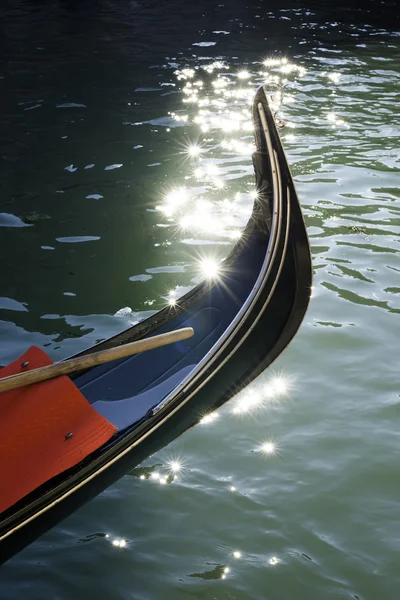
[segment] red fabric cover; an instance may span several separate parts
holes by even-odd
[[[75,465],[110,439],[116,430],[115,426],[95,411],[71,380],[66,375],[48,381],[34,384],[6,392],[0,392],[0,513],[8,508],[49,479]],[[37,347],[32,347],[17,360],[0,370],[1,378],[53,363],[46,353]],[[29,365],[23,369],[20,365],[25,361],[29,361]],[[73,434],[68,440],[64,437],[69,433]]]

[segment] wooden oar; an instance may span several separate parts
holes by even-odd
[[[146,351],[192,337],[194,333],[193,327],[186,327],[166,333],[147,338],[134,342],[97,352],[87,355],[62,361],[22,373],[10,376],[0,379],[0,392],[9,390],[47,380],[81,370]]]

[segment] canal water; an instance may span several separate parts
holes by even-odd
[[[55,359],[66,357],[126,328],[177,298],[201,278],[201,264],[212,265],[228,254],[250,214],[255,187],[251,163],[252,135],[248,117],[253,93],[261,83],[274,90],[283,141],[303,210],[312,250],[314,277],[312,301],[299,333],[284,354],[240,396],[182,436],[9,561],[0,569],[0,597],[5,600],[161,599],[272,600],[337,598],[393,600],[399,597],[400,509],[399,449],[400,437],[399,339],[400,331],[400,182],[399,171],[400,27],[396,2],[341,3],[288,1],[218,2],[81,0],[14,1],[2,5],[0,84],[0,365],[17,358],[31,343],[41,346]]]

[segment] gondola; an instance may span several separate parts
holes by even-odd
[[[166,308],[127,330],[77,355],[84,356],[184,327],[193,327],[194,337],[176,343],[81,371],[72,376],[69,382],[101,422],[103,434],[78,457],[84,443],[79,447],[71,466],[62,454],[51,477],[37,485],[33,482],[29,491],[6,502],[0,515],[0,562],[4,562],[43,533],[199,421],[206,412],[216,409],[240,391],[276,359],[296,333],[305,314],[311,293],[311,262],[309,245],[300,207],[286,159],[264,89],[260,88],[256,94],[252,108],[256,148],[253,158],[257,192],[251,216],[240,238],[222,264],[219,277],[203,281],[176,302],[175,306]],[[28,475],[28,468],[21,467],[20,471],[1,483],[2,491]],[[73,432],[65,432],[65,435],[62,453],[73,454]],[[46,444],[38,423],[36,439],[26,451],[30,456],[32,448]],[[1,446],[3,467],[14,449]],[[29,402],[30,387],[55,385],[54,381],[23,388]],[[29,456],[29,474],[41,469],[43,465],[33,465]],[[43,452],[48,458],[53,455],[52,448],[44,447]],[[0,402],[4,402],[8,392],[0,392]],[[87,434],[95,438],[98,433],[96,429]],[[26,365],[23,356],[16,364]]]

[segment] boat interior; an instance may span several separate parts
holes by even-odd
[[[201,298],[179,314],[172,318],[154,333],[158,334],[184,327],[193,327],[194,336],[186,340],[96,367],[73,379],[76,386],[96,410],[120,430],[124,429],[143,419],[178,386],[187,378],[205,356],[218,342],[234,319],[238,317],[240,311],[257,286],[257,281],[266,256],[266,234],[254,227],[246,243],[232,265],[215,282]]]

